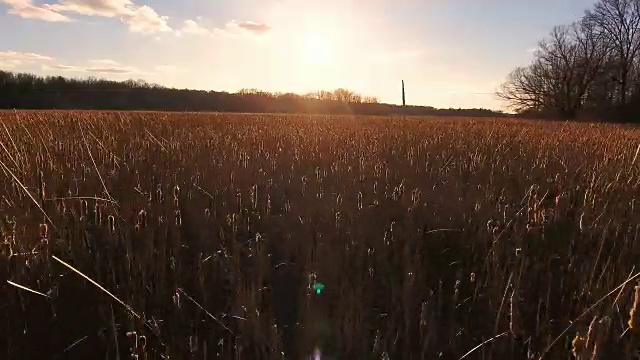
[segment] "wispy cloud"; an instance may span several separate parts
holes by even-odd
[[[185,20],[182,28],[178,30],[178,35],[184,34],[197,35],[213,35],[212,31],[200,25],[194,20]]]
[[[270,31],[271,27],[267,24],[258,22],[250,21],[241,21],[233,20],[227,24],[227,28],[237,28],[255,34],[261,35],[266,33]]]
[[[0,3],[8,4],[8,13],[23,18],[34,19],[52,22],[69,22],[74,20],[69,15],[78,15],[111,18],[116,18],[126,25],[131,32],[147,34],[174,31],[168,23],[169,17],[158,14],[155,9],[147,5],[139,5],[130,0],[60,0],[54,3],[38,5],[34,4],[34,0],[0,0]],[[179,36],[184,34],[195,35],[215,36],[226,35],[237,36],[245,34],[262,35],[269,33],[272,27],[264,22],[232,20],[221,27],[206,28],[194,20],[186,20],[181,28],[176,30],[175,34]],[[202,21],[202,17],[198,15],[197,20]]]
[[[98,60],[90,60],[86,66],[60,64],[45,64],[42,66],[44,70],[59,70],[73,72],[79,72],[110,75],[119,75],[134,74],[141,75],[149,73],[136,68],[135,67],[123,65],[111,59],[102,59]]]
[[[46,4],[42,6],[54,12],[69,12],[89,16],[116,17],[125,14],[131,14],[134,10],[134,5],[128,0],[61,0],[55,4]]]
[[[69,17],[54,11],[46,8],[45,6],[35,5],[32,0],[0,0],[0,3],[5,3],[8,7],[8,14],[18,16],[27,19],[32,19],[53,22],[68,22],[72,21]]]
[[[116,61],[109,59],[97,59],[95,60],[89,60],[88,62],[94,65],[101,66],[120,66],[120,63]]]
[[[74,66],[58,64],[54,64],[52,65],[43,65],[43,68],[46,69],[54,69],[66,71],[78,71],[82,70],[81,68]]]
[[[0,60],[11,60],[31,62],[38,61],[49,61],[54,59],[51,57],[39,54],[27,52],[18,52],[9,50],[7,51],[0,52]]]
[[[130,31],[141,33],[151,33],[167,31],[172,31],[167,22],[168,17],[159,15],[154,9],[146,5],[139,6],[128,0],[61,0],[56,4],[42,5],[47,9],[57,12],[66,12],[75,13],[88,16],[96,16],[112,18],[117,17],[128,26]]]
[[[12,69],[20,65],[20,62],[12,60],[0,60],[0,70],[5,69]]]
[[[177,74],[183,70],[173,65],[162,65],[154,66],[151,71],[147,71],[131,66],[124,65],[116,61],[109,59],[97,59],[95,60],[89,60],[86,65],[71,65],[55,63],[57,64],[43,64],[42,66],[43,70],[56,70],[69,72],[87,73],[109,75],[141,75],[164,74]]]
[[[136,9],[134,13],[130,15],[122,15],[121,20],[127,24],[131,32],[144,33],[168,32],[172,30],[167,22],[169,18],[168,16],[160,16],[155,10],[148,6],[144,5]]]
[[[94,73],[111,74],[128,74],[133,73],[133,71],[129,69],[125,68],[111,67],[90,67],[90,68],[83,69],[88,72]]]
[[[136,5],[130,0],[61,0],[57,3],[40,5],[34,5],[32,0],[0,0],[0,2],[6,3],[9,7],[8,13],[25,18],[36,19],[55,22],[66,22],[73,20],[64,14],[76,14],[88,16],[95,16],[111,18],[119,18],[121,22],[127,25],[131,32],[142,33],[148,33],[167,32],[172,30],[168,23],[168,17],[159,15],[154,9],[147,5]]]
[[[264,23],[249,21],[240,21],[234,20],[230,21],[222,27],[218,27],[208,28],[199,24],[198,22],[189,19],[184,21],[182,28],[181,28],[174,33],[178,36],[181,36],[185,34],[207,36],[238,36],[246,34],[257,35],[263,35],[271,31],[271,26]]]
[[[39,54],[27,52],[18,52],[9,50],[7,51],[0,51],[0,68],[12,69],[28,64],[39,62],[48,62],[54,60],[51,57]]]
[[[144,72],[133,67],[123,65],[113,60],[109,59],[102,59],[98,60],[91,60],[88,62],[92,65],[83,68],[84,71],[92,73],[111,74],[133,74],[135,73],[140,74]]]

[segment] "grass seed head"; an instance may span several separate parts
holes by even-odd
[[[634,298],[631,310],[630,311],[628,325],[631,332],[636,335],[640,335],[640,285],[636,285],[634,289]]]

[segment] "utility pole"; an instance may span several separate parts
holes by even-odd
[[[402,82],[402,105],[405,106],[406,106],[405,92],[404,81],[403,79]]]

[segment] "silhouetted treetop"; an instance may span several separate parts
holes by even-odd
[[[157,84],[150,84],[143,80],[112,81],[94,78],[82,79],[71,79],[58,76],[41,77],[29,74],[0,71],[0,108],[9,109],[85,109],[110,110],[201,111],[275,113],[341,114],[366,115],[413,115],[504,116],[503,113],[485,109],[437,109],[426,106],[409,106],[405,107],[389,104],[381,104],[376,97],[363,96],[347,89],[337,89],[333,91],[319,91],[302,95],[291,93],[272,93],[254,89],[242,89],[235,93],[168,88]]]
[[[584,16],[573,24],[554,27],[548,37],[540,42],[533,61],[529,66],[518,68],[511,72],[497,94],[501,98],[514,110],[519,113],[537,116],[542,115],[565,118],[588,117],[602,119],[637,121],[640,110],[640,0],[599,0],[592,9],[586,10]]]

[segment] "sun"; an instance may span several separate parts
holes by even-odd
[[[318,32],[309,32],[303,37],[302,52],[303,61],[307,64],[312,65],[324,65],[332,63],[335,59],[335,47],[326,35]]]

